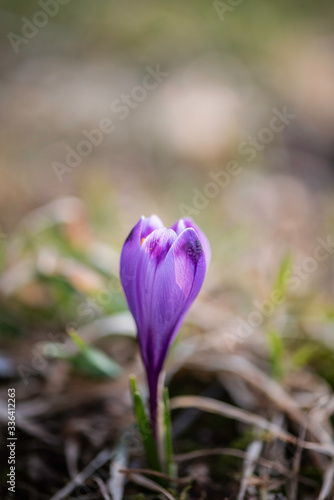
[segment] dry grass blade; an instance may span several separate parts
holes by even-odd
[[[201,458],[218,455],[227,455],[236,457],[245,460],[247,459],[247,453],[243,451],[235,449],[229,448],[216,448],[212,449],[205,449],[186,453],[182,454],[174,455],[174,459],[176,463],[194,460]],[[258,457],[256,461],[259,465],[272,470],[275,470],[281,474],[291,479],[295,477],[293,473],[278,462],[274,462],[260,457]],[[303,476],[298,476],[298,480],[302,483],[316,488],[318,485],[315,481]]]
[[[78,441],[72,438],[65,441],[64,450],[66,459],[67,467],[69,474],[72,479],[77,476],[79,472],[77,466],[79,454],[80,452],[79,445]]]
[[[59,443],[59,441],[57,438],[45,431],[43,427],[37,424],[30,421],[22,416],[20,412],[17,409],[16,414],[16,426],[18,427],[27,434],[37,438],[47,444],[51,445],[55,445]],[[8,410],[5,404],[0,403],[0,422],[5,422],[7,426]]]
[[[156,483],[151,480],[146,478],[140,474],[134,474],[129,472],[127,475],[128,479],[135,483],[148,489],[162,494],[166,496],[169,500],[176,500],[174,496],[173,496],[165,489]]]
[[[281,411],[286,414],[300,426],[306,426],[306,429],[321,442],[330,443],[331,437],[316,421],[310,418],[305,422],[305,417],[299,406],[296,402],[284,389],[281,385],[265,373],[244,357],[236,355],[218,355],[199,352],[194,355],[188,365],[189,367],[194,368],[194,362],[197,369],[205,367],[206,370],[218,372],[225,371],[232,373],[242,378],[262,393]]]
[[[124,487],[125,479],[123,472],[123,468],[126,467],[128,460],[128,454],[126,448],[122,446],[117,451],[114,459],[110,465],[110,478],[108,482],[108,488],[113,500],[122,500],[123,496]]]
[[[252,476],[259,457],[261,453],[263,446],[263,441],[253,441],[249,446],[246,453],[246,458],[244,462],[243,472],[240,487],[238,496],[238,500],[243,500],[245,496],[249,482],[249,481]]]
[[[298,483],[297,478],[299,471],[301,462],[302,454],[303,449],[300,443],[304,442],[306,431],[305,426],[301,428],[299,436],[298,443],[295,455],[293,462],[293,466],[292,468],[294,475],[295,473],[295,477],[296,478],[292,479],[290,493],[290,498],[297,498],[298,487]]]
[[[118,313],[110,316],[106,316],[97,319],[78,329],[81,336],[89,343],[104,336],[115,335],[135,338],[136,334],[136,329],[134,321],[129,313]]]
[[[68,496],[73,490],[76,486],[81,484],[85,482],[94,472],[108,461],[112,456],[114,452],[109,449],[103,449],[85,468],[85,469],[74,478],[66,485],[54,495],[49,500],[62,500]]]
[[[0,295],[3,295],[4,297],[9,296],[16,292],[19,288],[29,283],[33,280],[34,274],[34,261],[30,258],[25,258],[20,261],[2,273],[0,280]]]
[[[171,409],[195,407],[208,412],[216,414],[246,423],[246,424],[253,425],[269,432],[274,436],[284,441],[297,445],[299,444],[298,438],[284,431],[278,426],[260,416],[233,406],[223,402],[208,398],[196,396],[182,396],[180,397],[176,397],[171,400]],[[304,441],[300,443],[303,448],[319,452],[330,456],[334,456],[334,446],[330,443],[319,444],[312,442]]]
[[[125,474],[134,473],[142,474],[151,475],[165,479],[174,483],[179,483],[177,484],[183,485],[187,484],[193,479],[191,476],[179,478],[172,477],[167,474],[149,469],[129,469],[123,468],[125,469],[120,469],[120,472]]]
[[[320,493],[318,497],[318,500],[326,500],[333,491],[334,479],[334,461],[333,461],[328,468],[325,473],[324,480]]]
[[[65,410],[68,411],[72,408],[76,408],[82,405],[110,397],[111,393],[115,395],[122,394],[128,390],[128,379],[125,372],[123,377],[116,380],[110,380],[102,381],[97,384],[93,381],[89,381],[85,384],[77,384],[70,389],[72,390],[62,394],[50,395],[47,404],[44,403],[42,397],[38,398],[32,404],[29,400],[27,404],[23,402],[20,406],[23,413],[29,415],[30,418],[42,416],[51,415]],[[142,368],[139,363],[139,356],[128,366],[127,373],[137,373],[138,379],[141,376]],[[6,414],[7,416],[7,407]]]
[[[102,480],[100,477],[93,477],[92,479],[98,484],[101,494],[104,500],[111,500],[111,498],[107,490],[106,485]],[[115,500],[113,496],[112,498],[114,500]]]

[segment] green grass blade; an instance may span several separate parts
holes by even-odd
[[[147,458],[149,465],[152,469],[157,471],[161,471],[161,468],[158,456],[156,445],[149,420],[146,415],[145,410],[144,404],[141,397],[138,387],[136,379],[134,376],[130,376],[130,386],[132,394],[134,406],[135,415],[137,420],[139,430],[141,435]]]
[[[275,327],[272,327],[267,330],[268,347],[269,353],[269,358],[271,365],[272,375],[275,379],[279,380],[283,378],[284,372],[284,353],[285,351],[283,341],[279,333]]]
[[[119,377],[122,371],[121,367],[110,357],[104,352],[94,348],[87,344],[73,329],[69,333],[70,337],[79,350],[79,353],[75,355],[66,355],[67,361],[79,372],[85,375],[95,378],[115,378]]]
[[[291,274],[292,270],[293,262],[293,257],[291,253],[287,252],[281,260],[276,278],[273,289],[280,293],[282,297],[286,297],[285,296],[287,292],[288,279]]]
[[[164,403],[164,433],[165,431],[164,438],[165,455],[166,465],[166,473],[170,476],[174,476],[176,471],[175,470],[175,465],[173,461],[173,452],[172,433],[171,418],[169,402],[169,395],[168,388],[165,386],[163,395]]]

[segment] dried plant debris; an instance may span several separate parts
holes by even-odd
[[[181,337],[172,347],[166,368],[166,378],[171,398],[174,459],[178,472],[176,476],[149,470],[140,435],[135,425],[128,381],[131,373],[136,374],[144,399],[146,383],[135,338],[135,325],[127,310],[117,277],[118,253],[109,245],[95,241],[85,206],[78,200],[70,198],[39,209],[26,217],[14,235],[1,242],[4,256],[0,281],[0,354],[1,498],[9,499],[6,484],[7,451],[6,447],[8,386],[16,388],[16,498],[23,500],[72,500],[77,499],[130,500],[166,498],[178,500],[267,499],[332,499],[334,492],[334,442],[333,438],[334,392],[333,314],[328,293],[304,294],[302,298],[288,293],[284,276],[291,265],[291,256],[283,253],[275,261],[275,268],[265,288],[261,269],[248,275],[255,288],[259,285],[264,301],[274,285],[286,297],[262,324],[242,336],[238,334],[238,321],[249,314],[252,299],[248,287],[240,283],[226,285],[226,275],[217,268],[209,279],[208,285],[186,320]],[[255,262],[241,263],[250,270]]]

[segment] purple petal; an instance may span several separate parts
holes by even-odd
[[[150,349],[157,333],[155,327],[153,319],[155,311],[154,304],[154,297],[157,292],[156,276],[159,268],[161,267],[168,252],[177,237],[174,231],[164,228],[153,231],[143,242],[141,246],[137,269],[136,282],[137,314],[138,338],[140,343],[143,359],[145,363],[150,356]]]
[[[144,219],[141,236],[141,238],[145,238],[155,230],[155,229],[164,228],[164,225],[161,220],[158,216],[153,214],[149,217]]]
[[[209,242],[207,238],[201,229],[194,222],[191,218],[181,218],[170,227],[179,235],[187,228],[193,228],[196,232],[200,240],[205,254],[206,265],[208,268],[211,258],[211,248]]]
[[[157,393],[159,376],[169,348],[175,337],[189,308],[199,292],[205,276],[206,266],[204,253],[199,238],[194,229],[188,227],[178,238],[173,230],[156,230],[144,242],[145,247],[141,251],[137,273],[137,283],[141,283],[140,289],[137,289],[139,325],[138,336],[142,355],[146,370],[150,396],[150,415],[153,431],[155,431],[157,414]],[[143,287],[143,282],[147,288]]]
[[[147,218],[142,216],[136,225],[132,229],[123,246],[120,262],[120,278],[127,300],[129,308],[136,321],[137,321],[136,295],[136,276],[141,244],[143,240],[156,229],[164,227],[162,222],[157,215],[153,215]]]
[[[154,300],[152,307],[154,310],[154,330],[156,333],[155,337],[153,357],[154,361],[154,369],[160,370],[167,354],[168,349],[175,337],[189,308],[199,292],[203,282],[206,270],[206,265],[204,253],[199,237],[193,228],[188,228],[181,233],[173,244],[157,274]]]
[[[120,278],[128,304],[130,310],[136,321],[137,316],[136,305],[136,285],[137,267],[139,258],[142,229],[145,218],[141,217],[137,224],[133,227],[124,244],[122,249],[120,261]]]

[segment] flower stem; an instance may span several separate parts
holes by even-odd
[[[151,425],[146,415],[143,401],[140,394],[135,376],[130,376],[130,384],[133,400],[135,413],[139,429],[141,435],[147,458],[149,465],[152,469],[157,471],[161,471],[161,468],[158,456],[155,439],[153,434]]]

